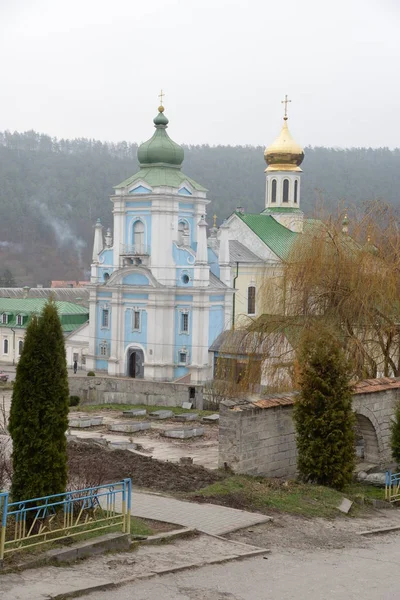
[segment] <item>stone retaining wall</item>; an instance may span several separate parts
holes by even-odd
[[[234,472],[275,477],[290,477],[295,475],[297,454],[294,425],[292,417],[294,395],[286,395],[246,401],[222,401],[220,407],[219,436],[219,466],[229,466]],[[361,434],[364,442],[364,461],[376,465],[384,466],[391,462],[391,450],[390,446],[391,424],[396,405],[400,397],[400,378],[384,378],[362,381],[355,386],[353,398],[353,408],[356,415],[358,430]]]
[[[92,377],[76,375],[69,377],[69,386],[70,394],[79,396],[83,404],[106,404],[110,403],[123,404],[142,404],[150,406],[182,406],[183,402],[192,401],[195,408],[201,410],[203,406],[203,386],[179,383],[159,382],[148,381],[141,379],[102,377]]]
[[[266,409],[248,405],[235,406],[235,402],[225,401],[220,404],[219,438],[219,466],[224,467],[225,463],[235,472],[255,475],[260,474],[272,477],[294,476],[296,472],[296,461],[297,453],[294,426],[292,416],[292,406],[277,406]]]

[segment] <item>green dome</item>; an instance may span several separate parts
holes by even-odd
[[[166,116],[163,114],[164,108],[160,105],[158,114],[153,120],[156,130],[153,136],[147,141],[139,146],[137,156],[141,166],[160,164],[180,168],[184,158],[184,150],[169,137],[166,131],[169,122]]]

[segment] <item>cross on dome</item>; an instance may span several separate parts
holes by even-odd
[[[284,120],[286,120],[288,119],[287,112],[287,107],[288,103],[291,103],[292,101],[288,99],[288,95],[286,93],[285,95],[285,99],[280,102],[283,104],[284,104]]]

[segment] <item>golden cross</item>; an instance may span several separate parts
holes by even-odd
[[[213,227],[216,228],[217,216],[215,213],[213,217],[214,222],[213,223]]]
[[[161,88],[161,91],[159,95],[160,101],[160,105],[163,106],[163,98],[165,95],[162,90]]]
[[[289,100],[287,95],[286,93],[285,98],[281,103],[285,105],[284,110],[284,120],[287,120],[287,104],[291,102],[291,100]]]

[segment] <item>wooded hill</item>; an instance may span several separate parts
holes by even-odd
[[[9,267],[18,285],[48,284],[51,279],[82,279],[90,264],[94,222],[100,217],[104,226],[112,226],[112,207],[109,198],[114,186],[137,171],[136,151],[137,145],[123,141],[115,144],[86,139],[58,140],[32,131],[22,133],[0,132],[0,272]],[[305,148],[301,195],[301,207],[308,216],[313,216],[322,201],[325,213],[337,214],[338,206],[352,205],[375,199],[382,199],[395,205],[399,205],[400,173],[400,150],[355,148],[351,149]],[[208,222],[212,224],[212,214],[218,214],[218,224],[240,205],[248,212],[260,212],[264,206],[265,166],[262,147],[242,146],[203,146],[186,146],[183,172],[208,188],[211,201],[208,212]]]

